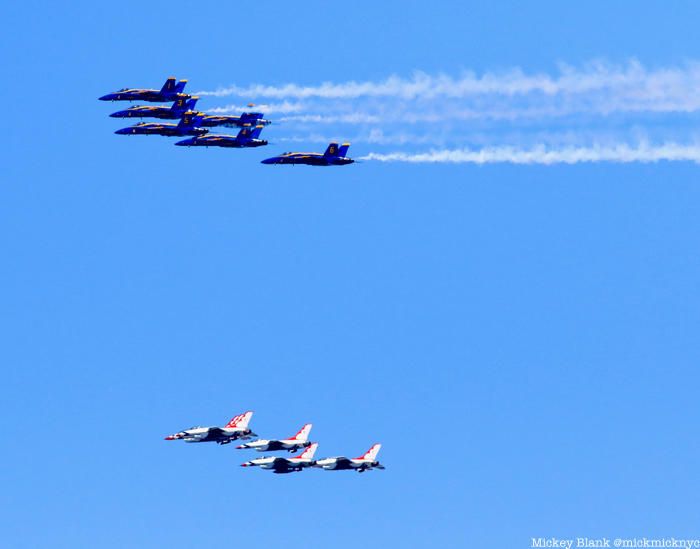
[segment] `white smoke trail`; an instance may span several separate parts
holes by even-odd
[[[307,99],[311,98],[332,99],[354,99],[360,97],[391,97],[408,100],[444,98],[463,98],[481,95],[515,96],[537,93],[547,96],[566,95],[578,95],[596,93],[614,94],[638,101],[642,99],[675,104],[679,102],[681,111],[686,100],[700,90],[700,63],[694,62],[678,67],[648,69],[636,61],[630,61],[626,65],[616,66],[600,62],[590,63],[580,69],[560,65],[558,75],[528,74],[518,68],[500,73],[486,73],[480,76],[469,72],[458,78],[445,75],[432,76],[418,71],[409,79],[393,76],[378,82],[358,82],[352,81],[341,83],[325,82],[316,86],[304,86],[292,83],[279,86],[272,86],[259,84],[248,86],[233,86],[211,91],[201,91],[196,95],[221,97],[232,96]]]
[[[528,149],[513,147],[489,147],[477,149],[434,150],[422,153],[408,153],[398,152],[385,154],[371,153],[359,159],[369,161],[421,163],[453,163],[487,164],[498,163],[521,164],[537,164],[546,165],[608,162],[617,163],[650,163],[662,161],[689,161],[700,163],[700,144],[683,145],[671,142],[658,145],[652,145],[648,143],[641,143],[635,146],[624,144],[601,146],[550,148],[542,144]]]
[[[316,124],[320,123],[324,123],[328,124],[333,123],[360,124],[376,124],[382,122],[381,116],[358,112],[357,113],[326,115],[308,114],[310,115],[295,115],[283,117],[279,120],[282,122],[291,122],[312,123]]]
[[[335,136],[313,133],[305,135],[300,135],[280,137],[275,139],[276,142],[299,143],[329,143],[333,141],[348,141],[352,143],[366,143],[380,145],[430,144],[434,145],[442,140],[435,135],[417,135],[403,132],[386,134],[380,129],[374,128],[367,132],[363,132],[352,135],[345,134],[342,136],[335,135]]]
[[[653,113],[689,113],[700,111],[700,92],[698,96],[676,101],[637,101],[608,98],[603,99],[598,103],[590,101],[578,104],[570,102],[566,105],[538,106],[522,106],[487,108],[465,108],[445,102],[440,104],[433,104],[429,110],[416,105],[409,109],[398,107],[394,109],[383,109],[379,112],[357,111],[350,113],[306,114],[292,114],[279,119],[284,122],[323,124],[388,124],[393,123],[418,124],[467,121],[484,121],[499,122],[532,121],[562,118],[581,114],[606,116],[615,113],[630,113],[634,114]],[[241,109],[227,107],[226,110],[212,108],[212,112],[236,112]],[[325,110],[332,110],[332,105]]]
[[[220,107],[208,108],[206,112],[213,114],[222,114],[248,112],[252,110],[262,112],[266,114],[288,114],[301,112],[307,108],[303,103],[285,101],[280,103],[259,104],[249,105],[243,105],[231,104]]]
[[[375,161],[476,163],[507,162],[513,163],[654,162],[661,160],[688,160],[696,162],[697,139],[688,133],[700,111],[700,61],[670,67],[648,68],[634,60],[622,65],[592,63],[576,68],[561,65],[555,73],[527,73],[521,69],[480,74],[466,73],[458,77],[417,73],[408,78],[393,76],[381,81],[325,83],[311,87],[298,84],[236,86],[198,94],[216,97],[237,96],[263,101],[253,108],[283,123],[273,131],[282,132],[278,139],[292,143],[326,141],[329,134],[354,142],[397,146],[393,154],[371,153],[366,159]],[[574,131],[574,136],[565,140],[542,138],[541,131],[563,130]],[[210,109],[212,113],[241,112],[251,109],[239,102]],[[432,151],[414,154],[400,152],[402,145],[434,147]],[[649,129],[656,143],[666,144],[653,146],[648,144],[649,133]],[[472,148],[460,148],[463,143],[470,143]]]

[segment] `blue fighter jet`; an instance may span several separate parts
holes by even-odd
[[[244,148],[264,146],[269,143],[265,140],[257,139],[265,126],[259,125],[252,129],[248,127],[241,129],[237,136],[217,134],[212,134],[201,137],[194,137],[177,142],[175,145],[182,146],[195,146],[214,147],[237,148]]]
[[[188,111],[183,116],[178,124],[158,123],[148,123],[142,122],[133,126],[118,130],[114,133],[122,135],[158,135],[170,137],[197,136],[206,134],[209,130],[197,126],[201,121],[201,117],[196,112]]]
[[[169,77],[160,90],[150,89],[125,88],[113,93],[108,94],[98,98],[103,101],[134,101],[138,100],[152,102],[171,102],[183,97],[188,99],[190,96],[182,92],[188,80],[180,80],[178,83],[174,77]]]
[[[287,152],[281,155],[263,160],[262,164],[302,164],[316,166],[330,166],[352,164],[354,160],[345,156],[350,145],[349,143],[345,143],[339,147],[338,143],[330,143],[324,154],[318,153]]]
[[[228,127],[238,127],[242,128],[248,125],[254,126],[261,125],[269,125],[271,121],[263,119],[263,113],[243,113],[239,116],[221,115],[208,114],[203,113],[202,127],[209,127],[223,126]]]
[[[198,98],[196,96],[189,99],[183,97],[176,100],[171,107],[163,106],[149,106],[143,105],[135,106],[111,114],[110,117],[121,118],[154,118],[161,119],[178,120],[182,118],[185,112],[190,111],[194,111]]]

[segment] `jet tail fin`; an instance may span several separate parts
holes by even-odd
[[[253,139],[257,139],[260,135],[264,126],[262,125],[256,125],[251,131],[250,137]]]
[[[372,446],[368,451],[357,459],[361,459],[369,461],[375,461],[378,453],[381,448],[381,444],[377,443]]]
[[[184,101],[183,108],[187,111],[194,111],[196,106],[196,104],[199,98],[198,96],[194,96],[189,99],[178,99],[178,102],[183,101]]]
[[[201,122],[202,118],[201,114],[197,113],[193,111],[186,111],[179,122],[178,127],[182,129],[195,127]]]
[[[174,77],[169,77],[165,82],[161,89],[161,93],[176,91],[176,78]]]
[[[226,426],[228,428],[234,428],[247,429],[250,421],[253,415],[253,411],[248,411],[232,418]]]
[[[250,127],[250,124],[245,124],[243,128],[241,129],[237,135],[237,139],[242,140],[250,139],[251,137],[252,131]]]
[[[339,147],[338,151],[337,156],[342,157],[346,157],[348,149],[349,149],[350,143],[344,143]]]
[[[186,80],[179,80],[175,86],[175,87],[174,91],[178,93],[183,93],[185,87],[188,81]]]
[[[241,123],[245,123],[254,124],[259,120],[263,118],[263,113],[242,113],[240,116]]]
[[[312,423],[308,423],[303,426],[291,439],[296,441],[305,442],[307,441],[312,427]]]
[[[312,460],[318,447],[318,443],[314,443],[309,446],[300,454],[293,459],[307,459]]]
[[[338,143],[334,142],[331,142],[324,153],[324,156],[329,157],[334,157],[338,155]]]
[[[194,106],[196,103],[196,98],[193,98],[195,102],[192,102],[192,99],[188,100],[185,98],[179,98],[171,105],[171,111],[178,113],[179,112],[184,112],[194,110]]]

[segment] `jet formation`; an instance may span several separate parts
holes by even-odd
[[[239,440],[250,441],[239,445],[235,448],[254,450],[261,452],[284,451],[301,453],[293,457],[267,456],[250,459],[241,464],[242,467],[258,467],[269,470],[276,474],[299,472],[307,468],[316,468],[329,471],[352,470],[362,473],[369,470],[386,468],[376,459],[382,444],[374,444],[367,452],[356,458],[348,458],[343,456],[314,459],[319,443],[308,440],[313,425],[309,423],[303,425],[295,435],[281,439],[263,439],[249,440],[258,436],[248,427],[253,415],[251,410],[233,417],[224,427],[193,427],[165,437],[165,440],[182,440],[187,443],[214,442],[223,445]]]
[[[268,145],[268,141],[260,138],[261,131],[272,122],[264,118],[264,114],[259,112],[245,112],[237,116],[204,113],[196,108],[199,97],[186,94],[184,90],[188,81],[169,77],[160,89],[125,88],[98,98],[103,101],[139,101],[165,103],[172,102],[170,106],[137,105],[109,114],[113,118],[149,118],[178,121],[177,123],[164,123],[142,122],[115,131],[119,135],[157,135],[167,137],[189,137],[174,144],[185,147],[255,148]],[[350,144],[331,142],[324,153],[287,152],[261,161],[262,164],[277,165],[341,166],[355,162],[346,155]],[[210,133],[209,128],[227,127],[240,129],[237,135]]]

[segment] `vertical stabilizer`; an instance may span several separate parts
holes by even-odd
[[[228,428],[234,428],[247,429],[249,423],[253,415],[253,411],[248,411],[244,413],[236,416],[232,418],[226,426]]]
[[[176,90],[176,79],[173,77],[169,77],[164,84],[161,89],[161,93],[163,93],[172,92]]]
[[[311,422],[303,426],[294,436],[289,439],[301,442],[307,442],[312,426]]]
[[[381,448],[381,444],[376,443],[368,451],[357,459],[360,459],[368,461],[375,461],[378,453]]]
[[[324,153],[324,156],[329,157],[334,157],[338,155],[338,143],[333,142],[329,144],[329,145]]]
[[[314,456],[318,446],[318,443],[313,443],[307,448],[298,456],[297,457],[291,459],[306,459],[311,460]]]
[[[258,139],[264,127],[263,125],[256,125],[252,130],[250,135],[251,139]]]

